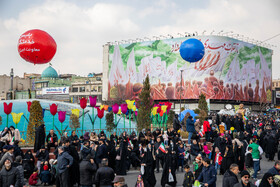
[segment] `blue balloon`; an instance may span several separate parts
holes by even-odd
[[[182,43],[180,47],[180,54],[182,58],[186,61],[190,62],[196,62],[202,59],[204,55],[205,51],[204,46],[201,41],[197,40],[199,39],[190,38]]]

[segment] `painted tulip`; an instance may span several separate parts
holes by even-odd
[[[162,105],[161,108],[161,109],[163,112],[164,114],[166,112],[167,108],[167,106],[166,105]]]
[[[20,121],[23,114],[24,113],[17,113],[19,114],[15,113],[12,112],[11,114],[13,119],[13,122],[17,125]]]
[[[80,107],[83,109],[85,109],[87,105],[87,99],[83,97],[84,98],[80,99]]]
[[[120,108],[117,114],[119,114],[120,116],[121,112],[121,110]]]
[[[116,102],[112,107],[113,113],[116,114],[117,114],[119,110],[119,106]]]
[[[95,107],[96,105],[97,100],[97,96],[94,97],[90,96],[89,97],[90,105],[91,107]]]
[[[98,115],[97,113],[98,118],[100,118],[100,119],[104,117],[104,109],[101,109],[97,108]]]
[[[66,117],[66,111],[59,111],[58,114],[59,121],[62,123],[65,121]]]
[[[58,105],[57,105],[53,103],[54,104],[50,105],[50,111],[53,116],[56,115],[57,111]]]
[[[126,100],[127,106],[127,107],[130,111],[134,105],[135,100]]]
[[[167,110],[170,110],[172,105],[173,104],[169,102],[165,102],[166,107],[167,105]]]
[[[136,111],[136,106],[134,105],[133,104],[132,111]]]
[[[107,111],[109,106],[108,105],[104,105],[104,110]]]
[[[73,114],[77,116],[79,119],[80,110],[78,109],[71,109],[72,113]]]
[[[121,110],[123,114],[126,114],[128,107],[127,109],[127,104],[121,104]]]
[[[161,111],[161,106],[160,105],[156,106],[159,107],[157,109],[157,113],[160,113]]]
[[[8,103],[4,102],[4,110],[5,114],[9,115],[11,113],[12,109],[13,103],[6,104]]]
[[[161,112],[158,114],[162,117],[164,113],[162,109]]]
[[[153,107],[152,110],[152,114],[155,116],[157,113],[157,108],[159,107]]]
[[[28,108],[28,112],[30,112],[30,108],[32,104],[32,102],[30,101],[27,102],[27,108],[28,106],[27,110]]]

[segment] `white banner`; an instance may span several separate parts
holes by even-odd
[[[69,87],[51,87],[49,88],[43,88],[42,91],[42,95],[51,94],[55,95],[58,94],[69,94]]]

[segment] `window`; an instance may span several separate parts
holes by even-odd
[[[78,92],[78,87],[73,87],[72,90],[72,92]]]
[[[78,91],[82,92],[85,92],[85,87],[81,87],[79,88],[80,90]]]

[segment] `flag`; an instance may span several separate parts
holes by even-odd
[[[133,149],[133,145],[130,139],[128,142],[130,147],[131,146]]]
[[[165,147],[163,143],[161,143],[161,146],[160,144],[159,148],[163,153],[166,153]]]
[[[204,134],[202,130],[199,131],[199,136],[202,137],[204,136]]]
[[[189,155],[188,151],[185,151],[184,154],[183,152],[184,158],[188,159]]]

